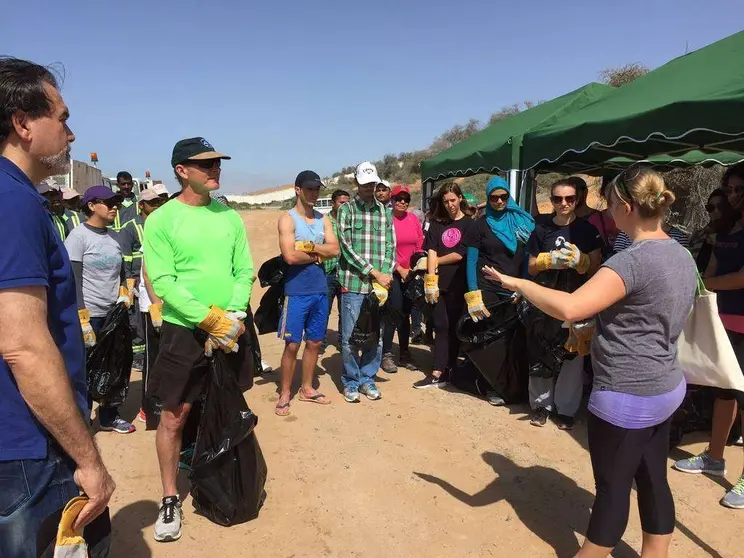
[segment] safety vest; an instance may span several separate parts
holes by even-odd
[[[62,218],[56,215],[52,214],[51,215],[52,222],[59,236],[60,240],[64,242],[67,234],[65,223]]]
[[[117,209],[115,219],[113,225],[113,230],[117,231],[121,230],[130,221],[121,222],[121,217],[120,213],[123,208],[127,208],[127,209],[133,205],[135,206],[135,215],[139,216],[140,212],[139,204],[135,201],[125,199],[122,203],[121,207]]]
[[[80,225],[80,218],[78,213],[74,211],[70,210],[66,210],[65,214],[62,217],[66,222],[72,220],[72,225],[71,230]]]
[[[143,227],[136,219],[132,219],[124,224],[121,228],[121,230],[130,225],[134,226],[138,239],[141,248],[143,243],[143,239],[144,231]],[[138,259],[142,259],[143,254],[142,254],[141,250],[130,255],[124,255],[123,258],[125,262],[131,262]]]

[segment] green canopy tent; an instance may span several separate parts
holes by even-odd
[[[597,83],[592,83],[550,101],[539,104],[529,109],[499,120],[448,149],[421,163],[422,182],[454,177],[464,177],[484,172],[491,173],[522,169],[521,156],[522,136],[531,130],[548,125],[608,95],[615,88]]]
[[[740,117],[744,110],[744,32],[740,32],[713,44],[675,59],[630,83],[613,91],[598,101],[552,123],[529,132],[523,137],[522,160],[525,169],[568,170],[578,172],[600,167],[607,161],[616,157],[638,160],[659,154],[667,154],[672,158],[696,150],[715,157],[718,152],[744,153],[744,120]]]

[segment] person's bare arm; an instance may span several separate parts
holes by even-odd
[[[614,304],[626,296],[625,282],[615,271],[605,267],[600,269],[589,281],[572,293],[568,293],[544,287],[530,280],[511,277],[503,274],[492,268],[487,267],[483,269],[485,277],[501,283],[505,288],[520,294],[545,313],[559,320],[574,322],[589,318]]]
[[[454,264],[459,262],[463,260],[463,256],[460,254],[455,252],[439,257],[438,258],[438,265],[445,265]]]
[[[431,275],[435,274],[438,266],[438,258],[437,254],[435,250],[431,249],[427,251],[427,274]]]
[[[314,255],[295,250],[295,233],[294,222],[289,214],[286,213],[280,217],[278,225],[280,251],[285,262],[290,265],[302,265],[315,263],[317,259]]]
[[[528,274],[532,277],[539,275],[540,271],[537,267],[537,258],[530,254],[528,262]]]
[[[74,525],[79,526],[89,523],[105,509],[115,486],[105,467],[75,400],[63,359],[53,340],[47,325],[47,297],[45,287],[34,286],[0,290],[0,354],[7,363],[16,382],[21,395],[33,414],[78,466],[74,478],[90,499]]]
[[[602,254],[600,249],[598,249],[589,253],[590,263],[587,273],[589,277],[593,276],[599,269],[601,265],[602,261]]]
[[[340,249],[338,240],[333,230],[333,225],[328,217],[323,217],[324,231],[324,244],[315,244],[313,253],[325,258],[333,258],[339,255]]]
[[[720,291],[744,289],[744,268],[735,272],[718,276],[714,276],[717,271],[717,260],[714,254],[711,254],[709,263],[703,275],[703,280],[706,288],[712,291]]]

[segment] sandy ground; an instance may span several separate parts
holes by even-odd
[[[383,400],[349,405],[339,395],[341,358],[331,347],[318,363],[328,374],[319,376],[320,387],[334,402],[326,407],[293,400],[291,417],[281,419],[273,414],[277,374],[269,374],[245,395],[249,405],[260,417],[257,433],[268,463],[267,501],[256,521],[225,529],[195,514],[188,496],[184,502],[185,520],[181,541],[158,545],[151,536],[161,492],[153,433],[137,422],[138,432],[128,436],[99,432],[97,440],[118,487],[111,504],[114,535],[113,558],[224,556],[293,557],[340,556],[450,557],[471,556],[572,556],[583,538],[593,498],[593,483],[582,416],[574,433],[562,433],[553,425],[540,429],[528,425],[526,407],[496,408],[466,394],[443,390],[413,390],[410,385],[422,375],[404,369],[393,375],[379,374]],[[671,557],[742,556],[740,533],[744,512],[725,509],[717,503],[743,466],[741,448],[727,449],[729,476],[721,480],[670,472],[678,519]],[[278,253],[275,229],[279,212],[257,211],[243,214],[256,267]],[[634,494],[629,525],[616,557],[636,556],[640,553],[641,532]],[[283,346],[272,334],[261,338],[265,360],[277,367]],[[141,382],[135,373],[125,414],[131,419],[137,411]],[[674,454],[675,459],[703,449],[704,439],[698,436]],[[414,346],[413,353],[422,366],[429,366],[429,350]],[[255,286],[252,304],[256,309],[263,291]],[[188,481],[183,478],[183,491],[188,491]]]

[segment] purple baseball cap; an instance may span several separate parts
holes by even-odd
[[[114,192],[106,186],[102,185],[96,185],[98,186],[93,186],[86,190],[81,201],[82,205],[85,206],[91,201],[96,200],[105,201],[116,197],[123,200],[122,196]]]

